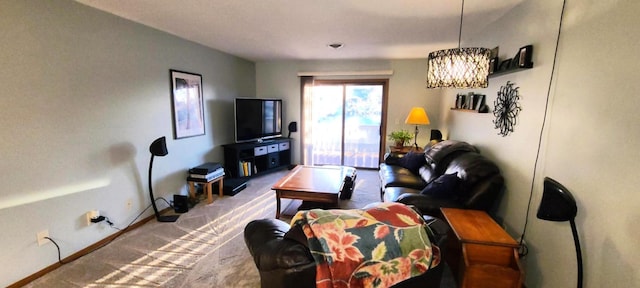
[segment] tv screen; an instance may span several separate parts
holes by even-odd
[[[282,99],[240,98],[235,98],[235,130],[236,142],[260,141],[264,139],[279,137],[282,135]]]

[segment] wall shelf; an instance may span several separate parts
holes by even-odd
[[[498,77],[504,75],[529,69],[533,68],[532,56],[533,52],[533,45],[528,45],[520,48],[513,58],[505,59],[501,61],[497,56],[497,49],[496,53],[490,61],[490,65],[488,78]]]
[[[489,112],[480,112],[476,110],[472,109],[463,109],[451,107],[450,109],[452,110],[464,112],[476,113],[481,114],[485,114]]]
[[[530,69],[534,67],[532,66],[530,67],[522,67],[506,69],[501,71],[497,71],[487,76],[490,78],[498,77],[504,75]]]

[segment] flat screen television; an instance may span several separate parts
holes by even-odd
[[[234,106],[235,108],[235,139],[236,143],[244,142],[259,141],[266,139],[278,137],[282,136],[282,99],[242,98],[236,98]]]

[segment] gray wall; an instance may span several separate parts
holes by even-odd
[[[154,160],[154,193],[168,199],[174,194],[186,194],[186,169],[207,161],[223,161],[221,144],[233,143],[233,97],[255,97],[255,65],[251,62],[204,47],[71,1],[2,0],[0,4],[0,94],[0,127],[0,184],[0,229],[3,235],[0,239],[0,286],[6,286],[57,262],[55,245],[38,246],[35,233],[46,229],[61,247],[62,257],[68,256],[116,232],[105,225],[85,226],[85,212],[97,208],[119,227],[124,227],[149,204],[147,181],[149,158],[148,145],[159,136],[167,136],[169,155]],[[202,74],[207,135],[177,140],[173,140],[169,68]],[[133,207],[128,210],[126,202],[133,200]],[[167,207],[159,201],[160,208]]]
[[[582,242],[585,273],[585,287],[631,287],[640,281],[640,255],[636,244],[640,234],[634,224],[640,219],[638,212],[640,178],[634,176],[640,157],[640,131],[632,127],[640,120],[636,111],[640,100],[635,94],[640,90],[639,54],[634,51],[640,42],[640,31],[630,27],[640,27],[640,19],[635,15],[640,9],[639,1],[605,1],[575,0],[567,3],[553,82],[550,86],[562,1],[545,1],[525,0],[500,19],[487,27],[465,22],[464,46],[500,47],[500,58],[512,58],[521,46],[534,44],[534,69],[490,79],[489,88],[470,90],[488,95],[487,103],[492,107],[499,88],[511,80],[520,89],[522,109],[514,133],[506,137],[499,136],[492,122],[494,115],[451,111],[457,93],[467,93],[469,90],[424,90],[424,60],[316,61],[294,61],[260,62],[256,64],[257,95],[280,96],[287,99],[286,116],[299,121],[299,82],[295,73],[303,71],[332,71],[393,69],[395,74],[390,78],[390,96],[388,122],[391,127],[400,119],[400,127],[409,128],[401,123],[412,105],[423,105],[429,114],[434,128],[442,129],[447,138],[467,141],[478,146],[483,154],[497,162],[506,177],[506,190],[498,212],[499,221],[515,239],[520,238],[527,215],[529,220],[525,241],[529,244],[530,252],[523,260],[527,287],[574,287],[576,280],[576,263],[570,224],[538,220],[535,216],[542,193],[542,180],[546,175],[558,180],[572,192],[578,203],[577,225]],[[536,166],[539,137],[545,121],[539,159]],[[534,186],[529,214],[527,210],[532,181]],[[548,113],[545,118],[547,91],[550,91]],[[432,107],[440,107],[434,113]]]
[[[640,9],[639,1],[567,1],[558,48],[557,62],[551,85],[550,80],[562,1],[524,1],[500,20],[466,41],[468,45],[500,46],[501,56],[512,57],[520,46],[534,44],[534,69],[491,79],[491,86],[479,92],[489,95],[492,104],[500,87],[510,81],[520,88],[522,110],[513,134],[507,137],[498,136],[493,128],[492,115],[479,115],[452,112],[446,121],[452,137],[471,141],[496,160],[506,176],[506,193],[500,207],[500,214],[509,232],[516,238],[521,235],[527,215],[529,219],[525,240],[529,243],[530,253],[524,260],[528,287],[573,287],[576,280],[576,262],[571,230],[568,223],[558,223],[539,220],[535,217],[540,202],[544,177],[550,177],[560,182],[572,192],[578,204],[577,222],[584,257],[585,287],[631,287],[640,281],[640,259],[636,244],[639,234],[633,223],[639,219],[637,210],[640,197],[636,191],[640,181],[634,174],[639,156],[640,132],[631,126],[640,119],[636,110],[640,97],[634,96],[640,89],[638,64],[640,57],[635,51],[640,39],[640,31],[628,27],[640,27],[640,21],[635,15]],[[535,179],[530,213],[526,213],[535,166]],[[538,142],[544,122],[542,140],[537,167],[536,161]],[[549,110],[545,120],[545,106]]]
[[[284,123],[295,121],[300,122],[300,80],[296,73],[301,72],[331,72],[358,71],[363,72],[375,70],[393,70],[393,76],[363,76],[358,78],[368,79],[381,77],[389,79],[389,108],[386,116],[387,122],[387,131],[382,139],[388,141],[386,135],[392,131],[403,129],[413,132],[415,126],[404,124],[405,119],[412,107],[419,106],[424,107],[430,119],[430,126],[420,126],[420,133],[417,140],[421,146],[428,142],[430,134],[430,129],[443,129],[442,123],[438,119],[442,118],[440,110],[442,90],[425,90],[426,64],[426,59],[419,60],[351,60],[329,61],[265,61],[256,63],[257,95],[263,97],[275,97],[285,99]],[[292,145],[293,163],[300,163],[300,132],[292,133],[291,137],[295,139]],[[319,78],[339,79],[343,76],[324,76]]]

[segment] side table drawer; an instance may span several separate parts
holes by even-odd
[[[510,247],[466,243],[462,245],[463,252],[464,270],[461,287],[484,287],[507,288],[521,288],[523,281],[523,271],[519,263],[517,249]]]
[[[279,143],[279,150],[281,151],[288,150],[290,148],[290,144],[289,142],[285,142],[283,143]]]

